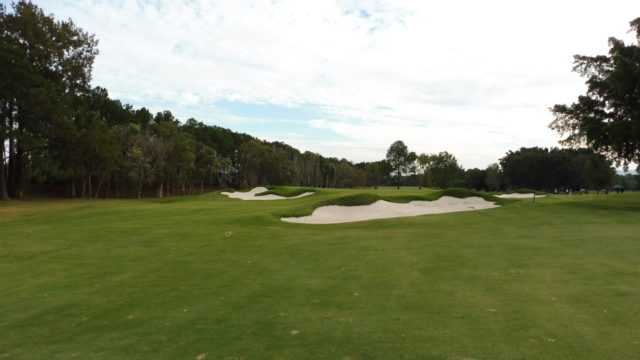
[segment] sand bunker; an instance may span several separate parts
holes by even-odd
[[[377,219],[403,217],[454,212],[477,210],[498,207],[495,203],[487,201],[479,197],[458,198],[454,197],[444,196],[434,201],[413,201],[404,204],[389,202],[383,200],[379,200],[374,203],[369,205],[353,206],[342,206],[334,205],[319,207],[310,216],[282,218],[283,221],[289,222],[311,224],[329,224],[353,222]]]
[[[277,200],[294,199],[306,196],[313,194],[313,192],[306,192],[302,194],[296,196],[290,197],[285,197],[277,195],[271,194],[260,196],[255,196],[257,194],[268,191],[268,189],[264,187],[257,187],[247,192],[235,192],[231,193],[227,192],[221,192],[221,194],[232,198],[236,198],[244,200]]]
[[[496,195],[497,197],[504,198],[533,198],[534,196],[537,197],[543,197],[546,195],[536,195],[537,194],[531,193],[527,193],[523,194],[519,193],[512,193],[508,194]]]

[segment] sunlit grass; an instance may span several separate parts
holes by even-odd
[[[214,193],[192,197],[140,200],[11,202],[0,207],[0,359],[194,359],[205,354],[205,359],[560,359],[635,359],[640,351],[638,325],[640,321],[640,236],[640,194],[551,196],[536,199],[512,200],[501,207],[487,210],[319,226],[283,223],[277,214],[366,192],[383,198],[433,196],[434,189],[382,188],[357,190],[320,190],[309,197],[279,201],[240,201]]]

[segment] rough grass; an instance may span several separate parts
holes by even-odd
[[[323,190],[314,196],[287,201],[247,202],[212,194],[168,200],[72,201],[59,207],[50,201],[3,204],[0,222],[0,359],[198,359],[378,359],[636,359],[640,349],[640,283],[640,237],[640,194],[549,196],[533,201],[514,201],[490,210],[380,220],[318,227],[282,222],[270,213],[365,192],[384,197],[426,196],[434,190],[388,189],[370,190]]]

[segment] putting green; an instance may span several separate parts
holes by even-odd
[[[320,189],[312,196],[284,201],[239,201],[214,193],[201,196],[155,200],[41,201],[0,203],[0,359],[502,359],[601,358],[635,359],[640,351],[640,235],[640,194],[549,196],[538,199],[511,200],[494,209],[319,226],[281,222],[279,217],[364,191]],[[428,190],[386,188],[366,191],[383,197],[404,196],[408,198],[433,194]]]

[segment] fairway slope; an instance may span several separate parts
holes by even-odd
[[[376,189],[315,189],[314,195],[295,200],[266,202],[234,200],[214,193],[165,199],[71,200],[16,201],[0,204],[0,360],[124,359],[189,360],[257,359],[308,360],[345,359],[526,359],[637,360],[640,349],[638,326],[640,322],[640,243],[637,231],[640,220],[640,192],[573,196],[550,195],[538,201],[503,199],[488,194],[459,189],[380,188]],[[280,218],[311,215],[316,208],[332,205],[352,206],[349,210],[383,200],[399,205],[417,201],[434,201],[445,196],[464,198],[480,197],[499,206],[494,209],[331,225],[286,224]]]
[[[235,198],[243,200],[279,200],[294,199],[299,198],[313,194],[313,192],[305,192],[301,194],[295,196],[287,197],[273,194],[259,195],[262,193],[270,191],[270,190],[264,187],[257,187],[247,192],[221,192],[222,195],[225,195],[231,198]]]
[[[312,214],[308,216],[298,217],[283,217],[282,220],[286,222],[313,224],[327,224],[344,223],[380,219],[423,215],[476,210],[492,208],[499,206],[499,205],[476,196],[464,198],[460,198],[449,196],[443,196],[438,199],[433,201],[411,201],[407,203],[396,203],[383,200],[379,200],[371,204],[365,205],[350,206],[332,205],[316,208]]]

